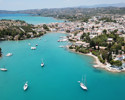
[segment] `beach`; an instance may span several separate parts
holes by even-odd
[[[104,64],[99,61],[98,57],[97,57],[91,53],[85,54],[78,52],[75,51],[75,49],[68,49],[71,51],[75,53],[82,54],[83,55],[90,56],[94,58],[94,63],[96,63],[92,66],[95,68],[105,69],[107,71],[115,73],[125,72],[125,69],[120,70],[112,67],[109,67],[112,65],[108,63]],[[67,46],[67,48],[68,48],[68,47]]]

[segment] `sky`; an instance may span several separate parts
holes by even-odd
[[[50,8],[57,8],[72,7],[77,6],[88,5],[103,4],[108,4],[121,3],[125,3],[125,0],[0,0],[0,10],[22,10],[31,9],[35,9]]]

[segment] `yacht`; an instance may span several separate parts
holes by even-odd
[[[12,53],[8,53],[6,56],[8,57],[14,55]]]
[[[31,47],[31,50],[35,50],[37,48],[35,47]]]
[[[83,84],[83,76],[82,78],[82,82],[80,82],[80,86],[83,90],[87,90],[87,86],[85,84],[85,79]]]
[[[4,65],[4,67],[0,69],[2,71],[7,71],[7,69],[5,67]]]
[[[23,88],[24,90],[24,91],[28,89],[28,82],[26,82]]]
[[[42,59],[41,67],[44,67],[44,63]]]

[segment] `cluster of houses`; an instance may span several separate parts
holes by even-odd
[[[49,28],[51,32],[62,32],[75,33],[73,34],[77,33],[77,37],[76,35],[73,37],[79,40],[81,35],[82,35],[84,31],[84,33],[89,33],[90,38],[93,38],[97,36],[102,34],[105,29],[107,33],[107,34],[111,34],[109,33],[115,30],[119,30],[117,32],[117,34],[122,35],[124,32],[125,34],[125,26],[123,22],[124,20],[125,22],[125,18],[124,14],[121,18],[121,16],[115,18],[115,20],[118,22],[110,22],[100,21],[99,18],[100,18],[99,16],[95,16],[88,20],[88,22],[72,22],[56,23],[51,23],[46,25],[49,27]],[[36,26],[38,27],[37,30],[38,31],[45,31],[42,26],[44,25],[42,24]],[[121,22],[122,20],[122,24]]]

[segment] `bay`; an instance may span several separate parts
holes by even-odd
[[[7,72],[1,72],[0,70],[0,99],[3,100],[10,100],[10,98],[14,100],[69,100],[124,100],[125,98],[124,94],[125,92],[125,77],[124,73],[116,74],[111,73],[103,70],[101,69],[96,69],[92,67],[94,59],[91,57],[74,53],[67,50],[63,48],[59,48],[60,45],[67,45],[67,42],[63,43],[61,43],[57,42],[60,36],[64,36],[67,34],[55,33],[49,33],[45,35],[39,40],[38,38],[29,40],[19,41],[8,41],[0,42],[0,43],[1,48],[2,46],[3,56],[0,60],[0,67],[4,66],[5,65],[8,70]],[[82,76],[86,75],[86,76],[88,91],[85,91],[81,89],[79,83],[76,81],[81,81]],[[29,87],[27,91],[22,90],[26,80],[29,84]],[[29,48],[32,46],[35,46],[35,44],[39,44],[36,50],[33,51]],[[9,57],[4,56],[9,52],[13,52],[13,56]],[[41,60],[42,58],[45,64],[45,67],[41,68],[40,63],[41,65]],[[28,43],[31,43],[31,46],[29,46]]]

